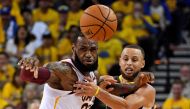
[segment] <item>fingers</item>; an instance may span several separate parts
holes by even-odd
[[[85,84],[84,82],[84,84],[80,82],[80,83],[79,85],[79,81],[78,83],[73,85],[73,87],[77,88],[73,91],[75,92],[77,96],[93,96],[96,90],[96,88],[91,85],[88,84],[90,83]]]
[[[111,85],[111,82],[108,81],[104,81],[100,83],[99,86],[100,87],[103,89],[106,89],[107,86]]]
[[[38,76],[38,67],[35,67],[34,70],[34,78],[36,78],[37,80]]]

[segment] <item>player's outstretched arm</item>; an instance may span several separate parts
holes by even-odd
[[[51,82],[53,80],[57,79],[57,75],[56,75],[57,73],[59,77],[58,71],[59,72],[68,72],[72,70],[68,70],[71,68],[67,66],[62,67],[64,66],[62,64],[58,62],[54,62],[50,63],[47,64],[42,67],[39,67],[39,60],[37,58],[33,57],[28,57],[30,58],[24,58],[19,61],[18,65],[20,66],[21,70],[20,76],[23,80],[39,84],[43,84],[47,82]]]
[[[46,82],[50,77],[50,73],[49,69],[48,69],[44,67],[39,67],[39,60],[35,57],[27,57],[29,58],[24,58],[19,61],[18,64],[19,65],[21,69],[20,76],[22,80],[31,82],[39,84],[42,84]]]

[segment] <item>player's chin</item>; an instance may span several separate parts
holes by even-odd
[[[94,62],[92,61],[85,61],[82,63],[86,66],[90,66],[94,64]]]

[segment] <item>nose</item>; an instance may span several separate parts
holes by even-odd
[[[87,51],[85,57],[87,58],[91,58],[92,56],[91,52],[89,51]]]
[[[130,66],[131,64],[132,66],[132,61],[129,59],[126,63],[126,65]]]

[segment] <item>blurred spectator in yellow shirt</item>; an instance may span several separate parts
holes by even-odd
[[[163,108],[161,109],[190,109],[190,104],[188,100],[188,99],[183,96],[182,97],[183,85],[182,81],[178,80],[179,81],[174,81],[174,83],[172,85],[172,92],[174,96],[171,98],[166,99],[166,100],[163,105]]]
[[[84,10],[80,9],[81,5],[81,0],[70,0],[68,1],[70,8],[70,9],[68,13],[68,15],[66,29],[67,30],[73,25],[79,26],[79,24],[80,18],[83,13],[83,11]]]
[[[40,45],[40,47],[36,49],[35,54],[39,59],[40,60],[40,64],[43,65],[47,63],[48,62],[53,61],[57,61],[58,59],[58,52],[56,47],[54,46],[51,34],[49,33],[47,33],[43,35],[43,43],[41,47]]]
[[[56,42],[59,36],[58,27],[60,21],[59,17],[59,13],[55,10],[50,8],[51,2],[53,1],[49,0],[39,0],[39,8],[38,8],[34,10],[33,11],[33,19],[36,23],[36,21],[40,21],[45,22],[48,26],[51,33],[53,37],[52,37],[54,40]]]
[[[122,45],[121,41],[116,38],[111,38],[110,40],[101,42],[98,43],[98,52],[100,60],[103,60],[99,62],[99,64],[103,65],[102,64],[102,63],[107,67],[105,68],[108,69],[113,65],[111,64],[113,64],[118,61],[115,60],[118,60],[122,49]],[[103,67],[104,66],[100,66],[98,67]],[[98,68],[100,69],[102,68]],[[107,73],[107,69],[106,71]],[[100,62],[103,62],[101,63]]]
[[[57,46],[58,46],[59,59],[63,59],[71,56],[72,52],[72,43],[74,39],[74,38],[77,34],[77,32],[78,34],[80,30],[78,26],[72,25],[74,26],[71,26],[69,30],[68,31],[68,32],[63,33]]]
[[[2,8],[6,8],[4,7],[9,8],[10,8],[10,15],[14,17],[15,17],[17,24],[20,26],[25,24],[22,16],[20,12],[20,8],[18,3],[20,2],[17,0],[1,0],[0,3],[0,10]]]
[[[137,44],[136,37],[134,35],[132,30],[128,28],[129,29],[122,29],[122,26],[123,20],[125,16],[125,14],[123,12],[119,11],[117,12],[116,13],[116,14],[118,22],[117,30],[114,34],[113,37],[117,37],[118,38],[122,41],[122,45],[127,44],[125,43],[130,44]]]
[[[13,80],[13,74],[14,76],[15,69],[9,62],[9,58],[8,54],[4,52],[0,52],[0,89],[2,89],[2,88],[4,84],[4,83],[9,82]]]
[[[150,16],[144,15],[143,12],[143,8],[141,3],[140,2],[136,2],[134,5],[134,13],[131,15],[126,16],[124,19],[122,27],[124,29],[131,29],[133,30],[133,34],[137,37],[135,38],[144,37],[150,36],[150,33],[155,33],[156,31],[155,27],[153,26],[155,26]]]
[[[23,88],[25,84],[20,78],[19,73],[20,75],[20,71],[21,70],[17,69],[13,76],[13,80],[11,82],[7,82],[4,86],[2,90],[2,95],[3,99],[4,99],[10,104],[15,106],[19,105],[19,104],[21,101]]]
[[[65,5],[62,5],[58,7],[59,17],[60,15],[59,29],[59,36],[66,31],[67,20],[68,16],[69,7]]]
[[[127,15],[130,14],[134,13],[133,12],[134,7],[134,3],[133,0],[117,0],[114,2],[113,3],[111,7],[114,11],[118,11],[122,12]]]

